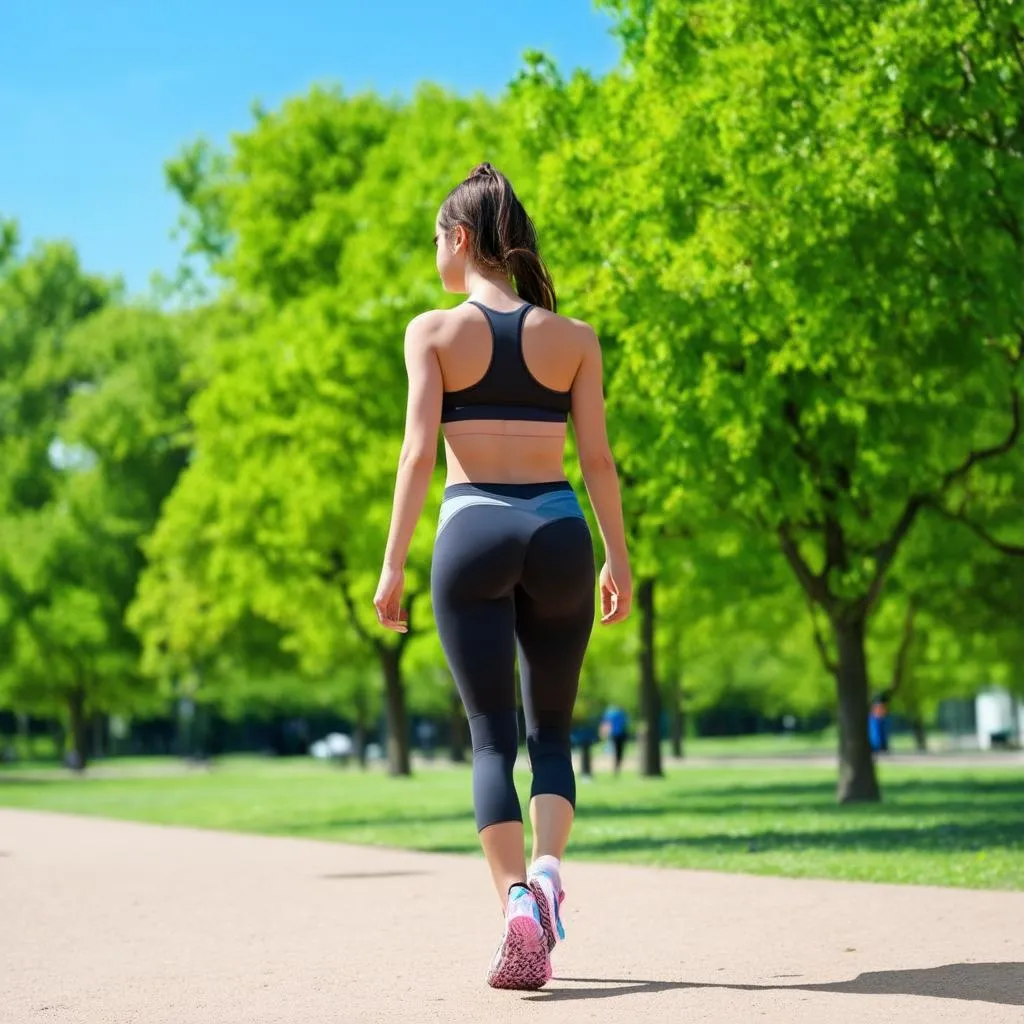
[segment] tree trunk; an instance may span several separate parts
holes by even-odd
[[[683,690],[680,672],[673,672],[669,684],[667,696],[669,701],[670,739],[672,757],[676,759],[683,759],[684,753],[685,713],[683,702]]]
[[[912,728],[916,750],[921,753],[928,753],[926,726],[920,713],[915,713],[912,719]]]
[[[84,770],[88,760],[88,723],[85,711],[85,700],[83,687],[76,687],[68,696],[69,723],[72,752],[75,758],[74,767],[78,770]]]
[[[592,748],[593,744],[589,742],[585,742],[581,744],[581,775],[585,777],[591,777],[593,773],[592,768]]]
[[[449,755],[452,763],[464,763],[466,759],[467,731],[467,721],[460,697],[457,692],[453,691],[450,707],[449,742]]]
[[[381,644],[379,651],[385,686],[385,707],[387,727],[387,747],[388,773],[393,776],[411,776],[411,761],[404,687],[400,665],[402,649],[399,645],[390,646]]]
[[[644,726],[644,735],[640,750],[641,775],[648,777],[662,776],[660,733],[661,703],[656,671],[655,652],[655,617],[654,580],[650,578],[641,579],[637,592],[637,604],[640,614],[641,641],[639,654],[640,662],[640,716]]]
[[[863,802],[878,802],[881,798],[869,739],[868,722],[869,689],[865,651],[865,617],[861,615],[845,619],[835,616],[833,623],[838,652],[838,662],[836,674],[838,706],[839,764],[838,799],[840,803]]]

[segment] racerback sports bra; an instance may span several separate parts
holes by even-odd
[[[571,392],[553,390],[540,383],[528,369],[523,355],[522,342],[523,322],[532,305],[528,303],[508,313],[493,310],[473,300],[468,300],[483,312],[488,322],[492,337],[492,354],[489,366],[481,379],[467,388],[443,392],[441,423],[474,420],[509,420],[555,422],[566,422],[571,408]]]

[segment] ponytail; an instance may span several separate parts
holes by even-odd
[[[511,250],[504,256],[519,296],[532,305],[557,312],[557,299],[552,281],[548,269],[537,252],[527,249],[520,248]]]

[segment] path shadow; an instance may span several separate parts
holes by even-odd
[[[1018,798],[1024,790],[1024,781],[1014,773],[1003,779],[964,779],[958,776],[946,779],[941,776],[924,779],[900,779],[884,781],[884,795],[895,799],[920,795],[929,796],[934,802],[936,794],[945,793],[953,797],[963,797],[967,795],[1009,795]],[[725,799],[755,799],[774,796],[789,798],[820,797],[835,807],[835,779],[824,775],[820,780],[798,780],[783,782],[763,782],[751,781],[748,785],[696,786],[680,792]]]
[[[905,995],[984,1002],[1001,1005],[1024,1006],[1024,962],[960,963],[931,968],[870,972],[848,981],[805,985],[754,985],[661,981],[634,979],[565,978],[555,980],[570,984],[574,987],[547,989],[527,998],[534,1001],[565,1001],[606,998],[687,989],[715,989],[756,992],[780,991],[819,992],[844,994]]]
[[[977,851],[999,846],[1014,849],[1024,846],[1024,826],[1021,822],[994,820],[963,825],[942,823],[923,828],[899,827],[865,827],[826,831],[779,831],[761,830],[744,833],[712,833],[701,835],[678,834],[592,838],[583,835],[573,840],[573,851],[605,854],[657,850],[677,843],[693,849],[709,849],[729,853],[768,853],[780,851],[818,850],[888,852],[901,849],[942,852]]]
[[[394,870],[392,871],[362,872],[348,872],[324,874],[319,876],[323,880],[356,880],[387,879],[399,877],[418,876],[428,875],[432,872],[417,870]]]
[[[956,819],[968,816],[999,816],[1018,820],[1024,828],[1024,778],[973,780],[935,778],[926,780],[911,779],[885,783],[886,804],[867,804],[842,807],[836,804],[834,777],[823,778],[818,781],[795,780],[790,782],[751,782],[745,785],[688,785],[684,788],[664,788],[656,802],[608,804],[597,802],[578,807],[578,819],[600,820],[619,817],[714,816],[724,813],[819,812],[839,822],[877,819],[891,813],[904,816],[919,814]]]
[[[678,982],[631,979],[569,978],[554,978],[554,983],[570,983],[572,988],[547,988],[534,995],[525,997],[525,1001],[556,1002],[608,998],[620,996],[656,993],[675,990],[727,987],[693,982]]]
[[[848,982],[818,985],[800,986],[801,990],[858,994],[906,994],[938,998],[985,1002],[1024,1007],[1024,963],[970,963],[952,964],[931,968],[898,970],[866,973]]]
[[[970,815],[978,816],[997,815],[1024,820],[1024,784],[1017,790],[990,796],[983,801],[966,797],[960,800],[943,798],[941,793],[933,800],[915,800],[900,796],[890,798],[887,804],[843,807],[836,803],[834,788],[823,794],[792,794],[788,800],[778,796],[765,800],[760,790],[748,791],[745,798],[733,794],[720,799],[713,793],[705,791],[669,796],[660,804],[651,806],[626,804],[619,806],[594,805],[577,809],[577,819],[598,821],[602,819],[669,816],[720,816],[724,813],[732,814],[813,813],[829,815],[836,822],[855,820],[854,815],[859,815],[866,820],[876,819],[888,814],[908,816],[927,815],[955,818]]]

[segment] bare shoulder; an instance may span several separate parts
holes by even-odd
[[[585,350],[591,350],[599,347],[599,340],[596,332],[590,324],[583,320],[572,318],[563,318],[570,325],[578,344]]]
[[[529,315],[536,318],[536,323],[539,328],[550,332],[574,347],[582,354],[598,345],[598,341],[596,333],[590,324],[582,320],[554,313],[548,310],[538,308]]]
[[[432,309],[419,314],[408,323],[405,336],[406,347],[419,350],[436,348],[450,338],[456,331],[461,318],[457,316],[457,309]]]

